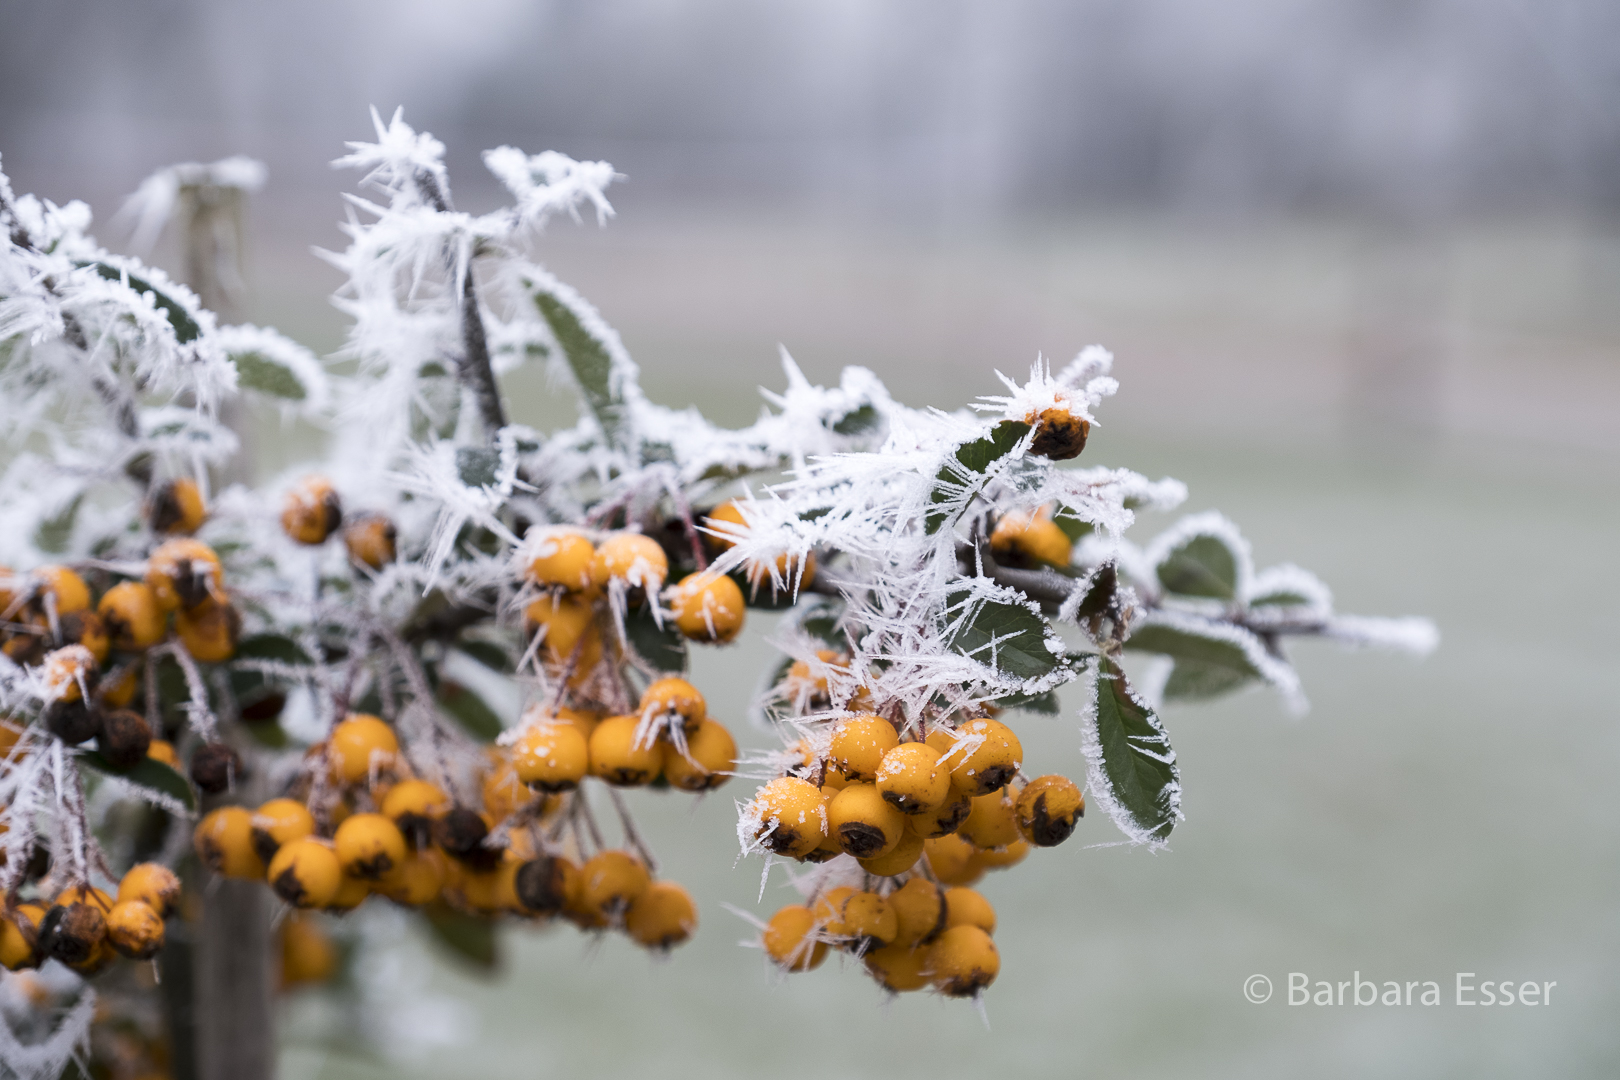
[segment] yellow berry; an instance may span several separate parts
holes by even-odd
[[[325,982],[336,971],[337,959],[336,950],[329,937],[314,918],[294,912],[283,921],[280,929],[281,947],[280,985],[285,988]]]
[[[909,816],[907,820],[909,828],[925,839],[932,839],[955,833],[971,812],[972,798],[952,787],[947,802],[931,811]]]
[[[630,715],[607,717],[594,728],[588,742],[590,773],[615,786],[625,787],[646,785],[658,777],[663,765],[665,752],[664,744],[653,742],[649,745],[638,745],[636,735],[640,718]]]
[[[531,556],[524,576],[530,583],[543,587],[559,587],[573,592],[591,588],[591,566],[596,549],[587,537],[572,529],[531,529],[525,538],[525,548]]]
[[[335,778],[341,783],[356,784],[366,780],[374,768],[382,768],[392,763],[399,751],[399,743],[393,728],[376,716],[355,713],[350,715],[334,727],[327,745],[328,758]]]
[[[324,543],[342,524],[341,502],[329,480],[322,476],[312,475],[304,478],[288,491],[284,499],[281,521],[284,532],[297,543],[314,546]]]
[[[590,763],[589,743],[577,727],[563,723],[551,723],[542,721],[527,728],[512,746],[512,762],[519,780],[540,791],[557,792],[573,790],[586,774]]]
[[[1067,566],[1071,558],[1071,542],[1067,534],[1048,515],[1016,512],[1001,516],[992,531],[990,542],[992,554],[999,560],[1015,566],[1026,566],[1040,564]]]
[[[928,957],[928,950],[898,943],[864,953],[863,961],[868,971],[884,988],[897,993],[917,990],[929,986],[930,978],[924,971]]]
[[[702,694],[687,680],[676,677],[663,677],[651,683],[641,697],[638,711],[641,716],[659,716],[676,717],[687,732],[694,732],[707,714],[706,702]]]
[[[924,851],[936,879],[944,885],[969,885],[981,878],[985,870],[978,858],[978,850],[961,837],[953,834],[925,841]]]
[[[821,790],[804,780],[794,777],[781,777],[771,781],[758,791],[747,809],[748,818],[757,821],[753,839],[777,854],[800,859],[816,848],[827,834],[827,816]]]
[[[161,864],[148,862],[135,865],[126,872],[120,882],[116,898],[117,902],[140,901],[148,905],[162,917],[172,913],[181,893],[181,884],[177,874]]]
[[[858,859],[859,863],[865,871],[876,876],[894,876],[910,870],[923,855],[925,840],[907,828],[896,844],[888,851],[878,856]]]
[[[914,876],[889,895],[888,900],[896,915],[897,921],[895,943],[909,947],[930,940],[946,927],[945,893],[939,886],[923,878]]]
[[[343,528],[343,539],[351,560],[377,571],[396,559],[397,528],[389,518],[380,514],[366,514],[351,522]]]
[[[252,836],[255,850],[261,859],[269,862],[283,844],[313,835],[317,829],[313,816],[303,803],[287,798],[278,798],[265,802],[252,815]]]
[[[482,786],[483,805],[492,820],[504,819],[531,802],[536,796],[518,777],[515,769],[509,758],[503,756],[496,759],[493,767],[485,777]]]
[[[712,531],[705,537],[719,551],[729,550],[735,543],[740,531],[746,531],[748,524],[734,499],[721,504],[706,515],[702,523],[705,528]]]
[[[542,642],[551,663],[562,666],[574,659],[577,650],[576,672],[586,671],[595,666],[601,656],[601,637],[595,622],[594,611],[591,600],[571,595],[541,596],[526,607],[525,616],[531,631],[543,631]]]
[[[406,856],[403,861],[385,874],[377,885],[378,891],[395,902],[407,907],[420,907],[436,899],[445,885],[450,870],[449,861],[437,848],[424,846]]]
[[[779,966],[790,971],[810,971],[825,961],[827,945],[814,937],[815,920],[809,908],[802,905],[789,905],[776,912],[768,922],[762,937],[766,954]]]
[[[717,721],[705,718],[695,731],[685,736],[686,750],[684,755],[673,745],[669,746],[664,755],[664,776],[674,788],[693,792],[711,790],[725,783],[736,766],[737,746],[728,729]]]
[[[114,709],[120,709],[129,705],[140,685],[139,668],[132,664],[125,664],[104,674],[97,684],[95,695],[103,706]]]
[[[241,630],[241,617],[232,604],[209,599],[193,608],[180,610],[175,617],[175,632],[181,643],[195,660],[205,663],[221,663],[234,657]]]
[[[152,591],[160,608],[165,611],[197,607],[210,597],[223,597],[223,568],[218,556],[207,544],[187,537],[165,541],[153,550],[148,559],[145,583]]]
[[[625,929],[633,939],[646,948],[666,950],[687,940],[696,929],[698,922],[697,909],[689,893],[677,883],[668,881],[652,882],[630,905],[625,914]]]
[[[231,806],[217,809],[204,816],[194,831],[194,846],[201,861],[215,872],[225,877],[247,879],[263,879],[266,867],[255,851],[252,838],[252,813],[244,807]]]
[[[206,520],[207,510],[199,485],[191,478],[177,478],[158,486],[148,497],[146,509],[149,522],[153,532],[165,534],[193,534]]]
[[[337,854],[329,843],[313,837],[305,837],[282,845],[270,863],[266,876],[272,888],[281,899],[297,908],[317,908],[326,906],[337,893],[342,882],[342,868]]]
[[[850,937],[853,933],[844,921],[843,908],[845,901],[857,891],[853,888],[848,886],[838,886],[823,892],[816,900],[812,909],[817,923],[825,934],[832,937]]]
[[[940,764],[938,751],[924,743],[912,742],[898,745],[884,755],[875,773],[877,785],[884,798],[902,812],[913,815],[924,814],[938,809],[946,803],[952,790],[948,768]]]
[[[94,676],[97,666],[94,656],[85,646],[68,644],[45,655],[41,673],[47,701],[69,703],[81,701],[88,681]],[[79,742],[82,738],[70,741]]]
[[[744,624],[746,604],[740,588],[727,576],[704,571],[689,575],[676,585],[670,597],[669,604],[676,626],[686,638],[697,641],[724,643],[734,639]]]
[[[608,850],[599,853],[586,862],[581,871],[581,896],[585,905],[611,919],[621,915],[649,888],[650,876],[644,863],[629,853],[621,850]]]
[[[26,935],[14,917],[4,916],[0,918],[0,965],[11,971],[16,971],[33,965],[35,958],[32,927]]]
[[[991,984],[999,972],[999,955],[991,938],[986,932],[975,926],[964,925],[949,928],[929,947],[924,969],[939,990],[949,996],[972,996]]]
[[[874,784],[852,783],[835,794],[827,808],[828,830],[838,838],[842,850],[858,859],[870,859],[886,854],[895,848],[905,831],[905,816],[884,800]]]
[[[1007,868],[1021,862],[1028,854],[1032,846],[1024,839],[1019,839],[998,849],[988,850],[978,850],[976,857],[977,864],[986,870]]]
[[[599,587],[606,586],[610,580],[619,579],[632,588],[639,588],[651,593],[662,588],[668,572],[668,560],[663,550],[655,540],[643,535],[622,532],[611,535],[597,547],[590,565],[591,583]]]
[[[842,719],[834,730],[829,749],[829,759],[845,778],[854,781],[873,781],[886,754],[895,749],[899,743],[898,733],[890,722],[881,716],[866,714]]]
[[[172,743],[161,739],[153,739],[148,748],[147,754],[148,758],[159,762],[173,769],[179,770],[180,766],[179,757]]]
[[[996,926],[995,912],[988,900],[975,890],[965,887],[952,887],[945,890],[944,895],[946,928],[966,925],[977,927],[988,934],[993,934]]]
[[[898,934],[898,919],[892,907],[885,898],[872,891],[855,891],[845,898],[841,912],[843,924],[847,934],[866,947],[877,947],[892,943]]]
[[[1025,839],[1037,846],[1047,847],[1059,845],[1072,834],[1078,819],[1084,812],[1084,798],[1074,781],[1059,775],[1045,775],[1032,780],[1018,795],[1016,806],[1018,827]]]
[[[394,785],[383,799],[379,809],[382,814],[392,820],[409,842],[419,847],[426,844],[431,831],[432,823],[451,808],[451,800],[436,784],[420,779],[408,779]]]
[[[953,785],[975,796],[981,796],[1004,787],[1015,775],[1022,762],[1022,748],[1016,735],[1005,725],[996,720],[981,718],[968,721],[957,730],[958,742],[954,755],[947,754],[944,759],[950,765]]]
[[[147,904],[138,900],[118,902],[106,916],[107,941],[121,954],[136,959],[146,959],[156,954],[164,944],[165,930],[163,918]]]
[[[404,837],[399,828],[385,815],[374,813],[358,813],[347,818],[337,827],[333,839],[337,856],[343,872],[354,877],[375,881],[405,861],[407,847]]]
[[[35,569],[31,575],[40,583],[42,593],[50,595],[57,617],[88,609],[90,605],[90,591],[81,576],[67,567],[56,565],[47,565]]]
[[[999,849],[1020,839],[1014,805],[1006,790],[1001,790],[972,799],[972,810],[959,829],[959,834],[980,849]]]
[[[97,609],[107,627],[115,647],[125,651],[141,651],[162,642],[165,630],[166,614],[159,602],[155,590],[145,583],[129,581],[114,585],[103,594]]]

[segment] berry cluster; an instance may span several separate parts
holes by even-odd
[[[48,959],[55,959],[87,977],[101,971],[120,955],[136,960],[153,958],[161,949],[165,939],[165,918],[173,912],[181,894],[181,881],[170,869],[154,862],[134,865],[119,881],[115,896],[89,885],[75,885],[50,896],[42,889],[35,899],[15,904],[0,920],[0,963],[11,972],[36,967]]]
[[[882,714],[858,713],[839,719],[800,723],[812,731],[777,759],[781,774],[761,787],[742,812],[744,845],[803,862],[828,864],[814,880],[809,904],[784,907],[766,925],[763,941],[767,954],[787,971],[807,970],[819,964],[828,946],[852,951],[883,986],[896,993],[931,985],[950,996],[972,996],[994,981],[1000,963],[991,936],[996,918],[987,900],[969,888],[986,870],[1013,866],[1026,856],[1031,846],[1052,847],[1069,838],[1085,808],[1079,786],[1059,775],[1022,779],[1022,748],[1013,730],[996,718],[947,715],[898,727]],[[851,877],[861,885],[833,884]]]

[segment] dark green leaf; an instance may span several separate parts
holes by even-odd
[[[456,462],[458,477],[462,483],[468,487],[484,487],[496,485],[500,466],[500,455],[497,450],[485,447],[461,446],[456,449]]]
[[[677,674],[685,671],[687,659],[686,642],[671,620],[666,619],[662,628],[654,621],[650,606],[645,604],[627,614],[625,621],[626,636],[636,653],[657,670]]]
[[[257,743],[271,749],[283,749],[291,744],[290,738],[278,722],[274,721],[246,722],[242,726]]]
[[[195,809],[195,801],[190,784],[181,774],[163,763],[151,758],[144,758],[129,770],[118,770],[98,751],[87,751],[79,754],[79,760],[99,772],[120,777],[128,782],[169,796],[181,802],[188,810]]]
[[[436,692],[440,706],[458,721],[467,732],[486,742],[492,742],[503,732],[504,726],[499,717],[476,693],[459,683],[449,679],[440,679]]]
[[[1173,829],[1179,808],[1179,774],[1168,738],[1157,716],[1133,695],[1122,671],[1109,658],[1099,656],[1095,693],[1096,731],[1100,761],[1095,763],[1116,807],[1126,820],[1117,823],[1132,837],[1162,843]]]
[[[129,287],[139,294],[152,293],[158,309],[164,312],[175,332],[177,341],[181,344],[189,343],[201,336],[201,328],[183,304],[156,288],[146,280],[132,274],[126,276],[123,270],[102,262],[92,264],[101,277],[114,281],[127,280]]]
[[[455,647],[485,666],[508,675],[515,670],[515,666],[507,651],[492,642],[473,639],[464,639],[456,642]]]
[[[934,505],[954,503],[962,497],[964,487],[972,496],[986,483],[986,474],[992,464],[1009,454],[1029,431],[1029,425],[1016,421],[1002,421],[987,435],[962,445],[955,451],[954,462],[941,468],[929,501]],[[925,519],[925,532],[933,535],[954,516],[945,510],[930,510]]]
[[[1227,600],[1235,597],[1238,568],[1238,557],[1219,536],[1200,534],[1191,537],[1173,549],[1155,569],[1160,582],[1167,591],[1178,594]]]
[[[260,634],[244,638],[238,646],[235,654],[236,658],[247,658],[279,661],[293,665],[306,665],[311,663],[310,659],[298,644],[286,636],[271,634]]]
[[[255,350],[228,354],[237,367],[239,387],[290,400],[301,401],[307,397],[307,389],[291,369]]]
[[[458,958],[476,968],[488,971],[497,967],[499,959],[494,921],[457,911],[441,901],[435,901],[422,909],[427,924],[436,940]]]
[[[959,590],[948,597],[947,621],[957,621],[946,643],[950,648],[983,664],[994,667],[1004,675],[1019,679],[1035,678],[1048,674],[1058,665],[1060,658],[1046,647],[1047,623],[1041,616],[1022,605],[990,601],[980,602],[964,616],[960,606],[969,600],[969,592]]]
[[[560,346],[587,403],[609,441],[622,449],[630,449],[629,412],[621,387],[615,385],[613,357],[606,344],[590,333],[577,313],[558,297],[548,292],[536,291],[535,302]]]
[[[865,434],[878,428],[881,423],[881,418],[876,409],[870,404],[866,404],[846,414],[831,427],[836,434],[847,436]]]
[[[1249,607],[1276,606],[1308,606],[1313,603],[1312,599],[1298,592],[1286,589],[1281,590],[1256,596],[1249,600]]]
[[[84,497],[82,491],[55,515],[38,523],[35,530],[34,543],[41,551],[52,554],[59,554],[65,551],[75,525],[78,513],[82,505]]]
[[[1164,686],[1164,700],[1206,700],[1239,688],[1246,684],[1250,677],[1229,667],[1193,659],[1177,659]]]
[[[1004,708],[1045,715],[1057,715],[1060,711],[1060,705],[1056,691],[1048,691],[1044,693],[1033,695],[1018,694],[998,699],[996,704]]]

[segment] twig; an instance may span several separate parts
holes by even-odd
[[[613,786],[608,786],[608,791],[620,820],[626,839],[642,858],[649,872],[655,876],[657,872],[657,864],[636,828],[621,794]]]

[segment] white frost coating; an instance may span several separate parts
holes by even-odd
[[[1132,845],[1145,846],[1154,851],[1166,849],[1169,841],[1155,831],[1140,827],[1121,803],[1109,780],[1104,767],[1104,757],[1098,729],[1097,696],[1098,664],[1087,664],[1083,683],[1083,704],[1080,713],[1081,749],[1087,763],[1087,790],[1093,804],[1103,809]],[[1180,783],[1173,780],[1164,793],[1173,821],[1185,820],[1180,808]],[[1146,703],[1132,691],[1132,697],[1145,707]],[[1173,749],[1167,760],[1172,763],[1175,759]],[[1154,722],[1159,723],[1155,713]]]
[[[262,188],[267,178],[267,167],[261,162],[245,156],[235,155],[209,164],[183,163],[161,168],[146,178],[126,201],[114,218],[114,223],[133,222],[132,249],[143,253],[149,251],[171,217],[181,189],[187,186],[210,186],[236,189],[245,192],[255,192]]]
[[[554,213],[567,212],[578,221],[578,205],[587,202],[596,210],[599,225],[615,213],[603,193],[617,176],[610,164],[600,161],[579,162],[553,150],[530,156],[509,145],[485,151],[483,158],[485,165],[517,199],[516,215],[524,227],[539,228]]]
[[[75,1004],[58,1020],[48,1036],[38,1041],[23,1043],[12,1028],[12,1018],[20,1019],[38,1008],[24,996],[27,992],[17,977],[11,977],[0,983],[5,989],[3,998],[4,1008],[0,1010],[0,1064],[15,1080],[54,1080],[62,1075],[72,1060],[83,1060],[88,1050],[90,1030],[95,1015],[97,996],[91,988],[84,986]]]
[[[1021,385],[999,372],[997,376],[1011,392],[1005,396],[986,396],[973,408],[989,412],[998,412],[1008,420],[1032,421],[1049,408],[1063,408],[1091,423],[1096,424],[1092,411],[1104,397],[1113,395],[1118,389],[1117,381],[1105,373],[1111,367],[1112,356],[1094,345],[1084,351],[1055,379],[1052,374],[1049,363],[1039,358],[1032,366],[1029,381]]]
[[[1256,573],[1246,591],[1239,594],[1239,599],[1247,605],[1266,598],[1287,595],[1297,595],[1304,599],[1304,604],[1276,605],[1297,614],[1302,607],[1306,613],[1325,616],[1333,610],[1332,591],[1316,575],[1293,564],[1281,564]]]
[[[1401,617],[1393,618],[1346,615],[1335,615],[1328,623],[1324,635],[1342,643],[1357,646],[1392,648],[1419,657],[1427,655],[1437,649],[1440,639],[1438,628],[1430,619],[1419,617]]]

